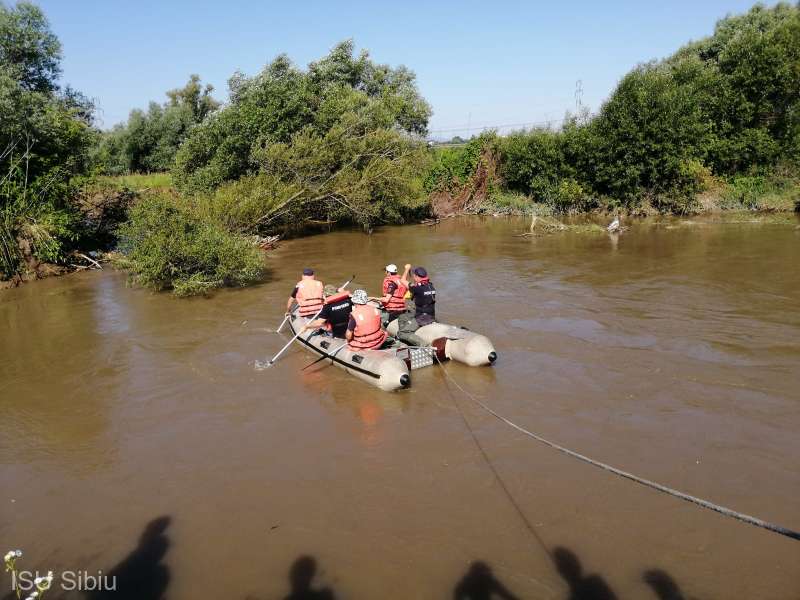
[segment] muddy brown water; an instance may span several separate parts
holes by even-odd
[[[0,548],[23,548],[26,568],[114,572],[124,582],[147,581],[133,597],[274,599],[325,587],[339,598],[447,598],[502,587],[518,598],[797,598],[800,594],[800,543],[665,496],[559,454],[488,416],[459,393],[436,368],[414,372],[413,388],[393,395],[379,391],[327,365],[300,372],[314,357],[297,347],[265,372],[253,368],[280,349],[286,339],[271,332],[281,320],[284,303],[301,267],[313,265],[325,282],[342,283],[355,271],[358,283],[376,294],[386,262],[423,264],[439,290],[438,318],[490,335],[501,357],[493,368],[445,367],[461,385],[522,426],[599,460],[749,514],[800,530],[800,232],[795,221],[720,224],[701,219],[638,223],[616,241],[605,235],[566,233],[529,239],[514,236],[528,225],[520,220],[475,218],[361,233],[341,232],[286,242],[269,259],[269,280],[260,286],[220,292],[207,299],[179,300],[126,286],[124,275],[108,270],[48,280],[0,293]],[[496,479],[455,407],[457,401],[503,484]],[[3,574],[1,598],[11,581]]]

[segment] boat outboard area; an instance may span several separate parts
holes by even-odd
[[[358,350],[350,347],[345,339],[334,337],[323,328],[303,330],[312,319],[300,316],[296,306],[289,315],[288,322],[291,332],[303,347],[319,356],[321,360],[342,369],[361,380],[385,391],[395,391],[410,387],[412,380],[412,370],[424,368],[446,360],[454,360],[470,366],[491,365],[497,358],[497,353],[492,343],[487,337],[464,328],[436,322],[420,327],[415,333],[427,344],[421,347],[411,346],[397,339],[397,320],[389,323],[386,330],[392,340],[381,349]]]
[[[433,322],[418,329],[413,333],[434,349],[438,360],[454,360],[472,366],[479,366],[490,365],[496,361],[498,355],[492,343],[488,337],[471,331],[466,328],[437,322]],[[386,329],[389,335],[396,336],[398,332],[398,321],[390,322]]]

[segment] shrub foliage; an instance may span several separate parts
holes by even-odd
[[[10,7],[0,4],[0,279],[10,278],[35,268],[39,261],[59,262],[80,234],[80,215],[70,201],[75,192],[71,178],[85,171],[94,134],[91,128],[93,105],[81,94],[68,87],[60,88],[57,79],[60,73],[61,47],[41,10],[27,2]]]
[[[262,274],[264,263],[260,251],[245,237],[231,233],[222,226],[199,218],[167,196],[151,195],[144,197],[131,209],[128,220],[120,228],[120,249],[123,254],[118,263],[129,270],[137,283],[158,290],[170,289],[177,295],[193,295],[224,286],[239,286],[258,280]]]

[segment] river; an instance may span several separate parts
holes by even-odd
[[[724,223],[702,218],[637,223],[619,237],[572,232],[529,238],[514,236],[528,226],[518,219],[450,219],[437,226],[384,227],[371,235],[345,231],[284,242],[269,258],[268,279],[260,285],[187,301],[128,287],[124,275],[109,269],[47,280],[0,293],[0,550],[23,548],[22,568],[113,572],[119,583],[146,582],[134,597],[269,599],[328,590],[338,598],[447,598],[502,587],[518,598],[750,598],[788,599],[800,596],[800,543],[648,489],[570,458],[521,434],[476,407],[436,367],[414,372],[412,388],[389,395],[327,365],[300,371],[315,357],[295,347],[268,370],[253,368],[281,348],[286,338],[275,334],[289,292],[304,266],[313,266],[325,282],[342,283],[355,271],[357,284],[377,293],[386,262],[427,266],[438,289],[438,318],[489,335],[500,354],[494,367],[445,366],[458,384],[516,423],[555,442],[651,480],[797,530],[800,526],[800,220],[755,218]]]

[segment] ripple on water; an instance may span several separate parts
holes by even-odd
[[[513,319],[510,324],[514,327],[531,331],[538,331],[552,333],[559,333],[596,344],[613,347],[638,348],[651,348],[657,344],[657,337],[650,335],[639,335],[627,334],[611,331],[605,326],[596,320],[578,318],[558,317],[545,318]]]

